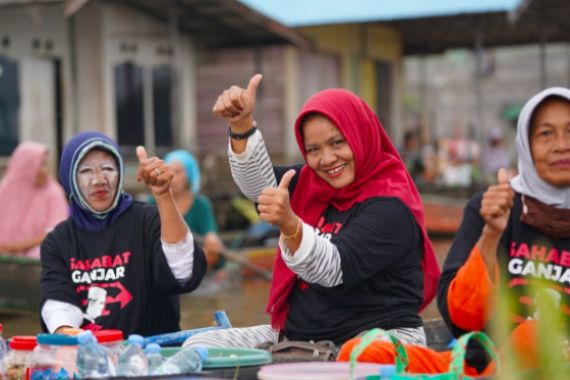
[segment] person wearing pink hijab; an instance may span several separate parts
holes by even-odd
[[[14,254],[38,259],[40,255],[40,245],[47,233],[59,223],[68,218],[68,206],[64,191],[58,183],[48,174],[48,148],[40,143],[32,142],[22,142],[14,151],[9,160],[5,174],[0,183],[0,253]]]

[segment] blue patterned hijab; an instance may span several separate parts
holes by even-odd
[[[124,168],[123,161],[116,144],[111,138],[99,132],[88,131],[79,133],[76,135],[66,144],[62,153],[60,165],[60,181],[69,196],[72,220],[78,226],[89,231],[102,231],[128,209],[132,203],[132,198],[130,194],[124,192],[123,188]],[[103,150],[112,155],[116,162],[119,172],[119,180],[114,201],[109,209],[99,212],[94,210],[87,202],[81,194],[77,181],[77,172],[79,164],[82,159],[87,153],[94,149],[98,149]]]

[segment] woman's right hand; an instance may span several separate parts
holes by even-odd
[[[250,80],[246,89],[234,85],[224,91],[218,98],[212,110],[214,115],[225,119],[230,125],[234,133],[241,133],[245,132],[251,128],[253,121],[253,112],[255,108],[256,98],[256,92],[263,77],[261,74],[255,74]]]
[[[514,192],[509,182],[509,175],[507,170],[503,168],[498,171],[497,178],[497,185],[490,186],[483,196],[481,204],[480,214],[484,221],[487,232],[500,237],[506,228],[509,218],[511,209],[513,205]]]

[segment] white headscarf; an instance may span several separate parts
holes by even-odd
[[[540,177],[537,172],[533,161],[529,141],[529,135],[530,123],[534,112],[538,105],[549,96],[558,96],[570,100],[570,89],[559,87],[552,87],[541,92],[532,97],[525,105],[521,111],[518,120],[517,128],[516,145],[518,156],[518,175],[511,180],[511,185],[515,191],[527,195],[536,199],[545,204],[563,209],[570,209],[570,187],[564,188],[558,188],[549,184]]]

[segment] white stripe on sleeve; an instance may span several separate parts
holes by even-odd
[[[277,185],[272,163],[268,154],[261,132],[258,129],[253,135],[248,138],[245,152],[238,154],[232,151],[231,140],[228,145],[228,155],[232,176],[234,180],[244,195],[254,202],[256,202],[263,189],[267,187],[276,187]]]
[[[282,237],[279,242],[282,253],[282,257],[287,266],[302,279],[310,283],[314,283],[326,287],[332,287],[343,284],[340,254],[336,246],[326,239],[317,235],[316,230],[308,224],[303,223],[303,234],[300,246],[293,255],[284,242]]]

